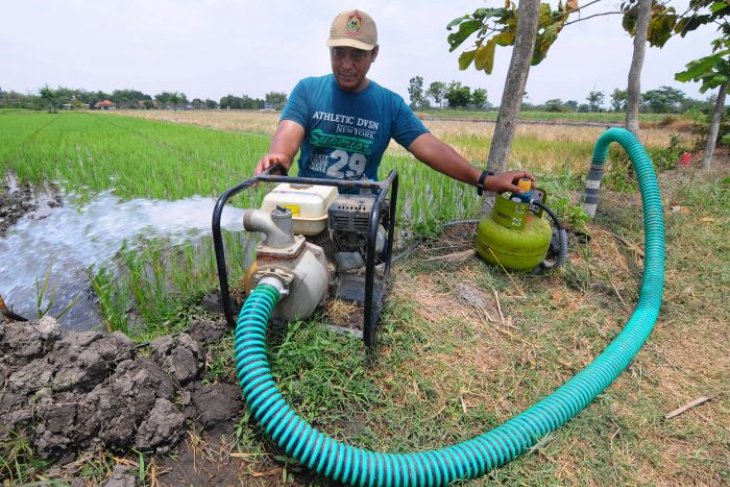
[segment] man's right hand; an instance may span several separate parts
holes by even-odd
[[[261,158],[258,162],[255,169],[255,175],[258,175],[262,173],[277,164],[281,164],[287,172],[291,168],[292,162],[290,158],[286,154],[280,153],[268,153]]]

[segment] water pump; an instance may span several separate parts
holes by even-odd
[[[244,292],[248,293],[261,284],[272,285],[282,297],[271,317],[274,321],[287,322],[309,318],[327,299],[340,300],[357,307],[356,315],[362,314],[362,323],[348,323],[347,330],[362,337],[369,349],[373,349],[377,325],[387,291],[391,262],[398,183],[397,174],[394,170],[384,181],[342,181],[314,178],[297,178],[278,176],[267,173],[252,178],[225,192],[218,200],[213,217],[213,235],[224,310],[229,324],[235,325],[235,310],[230,295],[220,219],[225,202],[239,192],[261,181],[279,183],[264,198],[259,209],[245,210],[243,218],[244,230],[264,235],[257,245],[256,258],[246,271],[243,281]]]
[[[292,211],[288,208],[278,206],[270,213],[263,210],[246,210],[243,216],[243,225],[245,230],[262,233],[265,237],[257,246],[257,258],[247,271],[245,281],[245,288],[248,293],[262,281],[274,284],[284,297],[271,318],[287,322],[308,318],[326,299],[332,276],[322,248],[307,241],[304,236],[294,234]]]

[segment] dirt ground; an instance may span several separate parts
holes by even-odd
[[[0,188],[0,236],[4,234],[6,230],[21,218],[25,214],[35,209],[37,206],[32,194],[32,190],[30,185],[26,185],[21,188],[17,188],[12,192],[9,187],[5,186],[4,190]]]
[[[62,333],[57,322],[50,316],[35,321],[21,322],[4,319],[0,322],[0,428],[0,442],[10,442],[12,431],[23,431],[40,458],[55,462],[60,466],[75,463],[79,452],[100,449],[119,451],[134,449],[159,455],[170,454],[190,430],[224,428],[241,413],[242,403],[238,385],[222,382],[210,383],[204,380],[207,344],[218,341],[228,328],[225,322],[201,321],[194,323],[188,333],[158,338],[147,346],[136,346],[122,333],[104,334],[95,331]]]
[[[4,235],[8,228],[24,216],[29,215],[34,218],[44,218],[51,211],[62,204],[60,195],[49,185],[38,189],[27,183],[18,185],[12,175],[8,174],[0,184],[0,238]]]

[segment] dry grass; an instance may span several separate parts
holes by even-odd
[[[550,142],[576,142],[593,143],[606,128],[591,126],[580,126],[545,124],[522,124],[517,126],[515,134],[516,138],[536,138]],[[492,138],[495,124],[491,122],[481,122],[441,121],[431,120],[425,122],[431,131],[438,137],[446,139],[467,136]],[[650,127],[642,129],[641,142],[646,146],[665,146],[669,144],[671,133],[678,133],[682,142],[690,143],[693,139],[692,132],[685,127],[677,127],[677,131],[663,127]]]
[[[280,114],[275,112],[263,112],[240,110],[193,110],[189,111],[153,110],[119,110],[114,113],[148,119],[190,124],[223,130],[258,133],[274,135]],[[521,124],[516,128],[516,137],[536,137],[549,142],[586,142],[593,143],[604,129],[600,127],[547,124]],[[491,140],[495,124],[487,121],[449,121],[429,120],[424,122],[436,137],[447,139],[459,136],[484,137]],[[691,126],[684,124],[675,124],[664,127],[657,124],[648,124],[642,131],[642,143],[646,146],[667,146],[672,133],[678,134],[682,142],[692,142]]]
[[[156,110],[120,110],[114,112],[121,115],[130,116],[152,120],[166,121],[177,123],[190,124],[220,130],[271,135],[275,132],[279,117],[279,113],[235,110],[192,110],[188,111]]]
[[[490,416],[502,421],[521,411],[589,364],[622,327],[635,306],[643,265],[642,231],[633,229],[640,222],[641,202],[632,195],[604,195],[601,219],[589,225],[590,243],[571,246],[568,270],[540,280],[521,275],[503,276],[474,257],[461,265],[431,257],[458,252],[469,239],[447,236],[420,249],[398,269],[393,299],[413,310],[412,324],[421,335],[406,367],[428,377],[439,377],[425,394],[413,377],[398,399],[402,408],[410,409],[415,401],[431,401],[434,420],[449,424],[460,409],[465,435],[480,431],[467,419],[486,407]],[[687,200],[683,189],[690,179],[712,181],[727,174],[727,165],[721,166],[712,174],[669,175],[661,181],[665,200],[692,208],[683,214],[667,210],[668,252],[665,296],[662,312],[650,339],[628,370],[597,400],[531,454],[495,473],[497,482],[535,484],[557,482],[561,485],[724,485],[730,471],[730,371],[728,305],[722,287],[727,281],[727,242],[715,246],[711,239],[726,233],[730,220],[723,206],[698,207]],[[713,399],[670,420],[664,420],[664,414],[703,395]],[[394,371],[395,382],[410,380]]]
[[[544,171],[563,170],[567,168],[574,170],[586,170],[593,143],[604,129],[600,127],[546,124],[523,124],[516,127],[515,142],[511,159],[511,167],[523,167],[533,170],[538,167]],[[205,110],[185,111],[157,110],[127,110],[114,113],[148,119],[196,125],[221,130],[273,135],[278,123],[279,113],[238,110]],[[432,133],[451,145],[469,161],[485,161],[494,130],[494,123],[483,121],[449,121],[429,120],[424,122]],[[642,143],[647,147],[667,147],[672,134],[676,134],[683,145],[691,146],[695,139],[688,125],[677,122],[666,126],[648,124],[641,133]],[[389,154],[399,156],[407,154],[406,150],[392,140],[388,150]],[[566,153],[567,144],[575,148]]]

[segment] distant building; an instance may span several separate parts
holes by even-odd
[[[106,100],[97,101],[94,105],[95,110],[96,109],[105,110],[115,109],[115,105],[112,101],[104,99]]]
[[[89,104],[81,102],[74,94],[72,96],[68,103],[63,104],[62,107],[65,110],[89,109]]]

